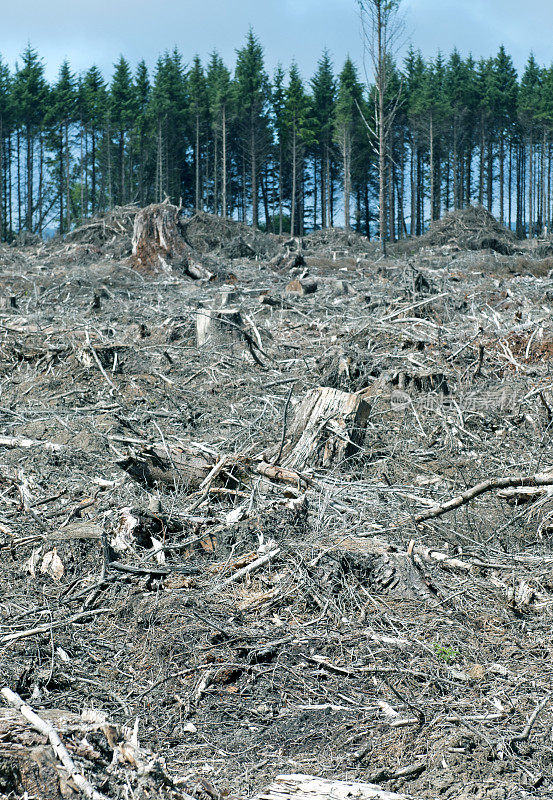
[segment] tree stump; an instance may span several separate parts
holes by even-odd
[[[317,281],[313,279],[297,279],[290,281],[286,287],[286,294],[298,295],[303,296],[315,293],[318,287]]]
[[[135,217],[132,240],[132,258],[135,268],[140,270],[170,273],[174,267],[195,279],[211,279],[215,275],[205,268],[194,256],[193,251],[183,237],[179,223],[179,208],[168,203],[150,205],[140,210]]]
[[[282,451],[282,465],[302,470],[307,467],[333,467],[359,452],[370,410],[369,405],[359,396],[328,387],[319,387],[309,392],[299,405],[290,427],[288,441]]]
[[[225,307],[220,309],[202,310],[196,315],[196,339],[198,347],[210,346],[239,344],[241,347],[244,343],[243,321],[239,310],[234,307]]]
[[[179,211],[177,207],[168,203],[150,205],[140,210],[135,217],[132,240],[132,251],[133,261],[139,266],[156,270],[170,271],[168,262],[173,260],[188,261],[189,249],[179,230],[178,221]]]

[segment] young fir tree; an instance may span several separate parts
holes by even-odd
[[[336,95],[336,83],[333,71],[333,64],[326,48],[318,62],[317,70],[311,82],[313,108],[314,118],[316,123],[315,134],[317,143],[314,152],[315,163],[318,163],[320,182],[321,214],[321,227],[326,228],[331,224],[332,193],[331,164],[333,157],[333,123],[335,111]],[[316,194],[317,189],[315,184],[314,190]]]
[[[350,58],[348,57],[339,76],[337,96],[334,117],[334,138],[341,154],[344,205],[345,229],[350,230],[350,203],[352,187],[352,151],[362,142],[361,131],[361,115],[360,110],[363,93],[355,68]]]
[[[48,94],[48,88],[44,75],[44,65],[37,53],[29,44],[22,54],[22,65],[16,71],[13,86],[13,96],[14,108],[18,122],[23,134],[25,145],[26,178],[25,183],[25,226],[28,231],[34,231],[35,194],[34,189],[34,182],[36,162],[35,156],[36,142],[41,135],[41,130]],[[21,210],[22,206],[23,188],[18,174],[18,184],[17,188],[19,212],[18,216],[19,226],[22,222]]]
[[[268,105],[270,97],[269,82],[264,67],[263,49],[250,28],[245,45],[237,51],[237,57],[234,82],[234,96],[237,112],[237,121],[242,149],[248,156],[250,176],[250,189],[252,212],[252,226],[257,229],[259,221],[259,177],[263,163],[270,146],[270,138],[268,126]],[[243,216],[245,217],[246,196],[245,175],[243,173]]]

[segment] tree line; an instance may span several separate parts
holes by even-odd
[[[309,82],[302,79],[296,63],[267,75],[261,43],[250,29],[231,71],[215,51],[204,65],[197,55],[186,65],[178,49],[161,55],[151,75],[144,60],[135,69],[121,56],[108,83],[96,65],[76,76],[65,60],[54,83],[46,80],[43,60],[29,44],[13,71],[0,59],[0,241],[10,241],[19,231],[65,233],[84,219],[120,204],[161,202],[166,198],[186,208],[238,219],[273,232],[301,235],[307,230],[343,225],[373,239],[384,225],[388,241],[422,233],[430,222],[450,210],[480,202],[521,236],[537,235],[552,225],[553,67],[542,68],[531,54],[520,78],[503,46],[495,57],[477,61],[456,51],[427,60],[413,48],[399,64],[386,52],[386,86],[364,85],[350,57],[336,74],[329,52],[324,51]]]

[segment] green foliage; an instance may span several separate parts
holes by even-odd
[[[434,652],[437,659],[442,662],[447,664],[451,664],[458,660],[459,654],[452,646],[443,644],[436,641],[433,645]]]

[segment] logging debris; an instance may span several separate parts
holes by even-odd
[[[553,277],[539,247],[517,243],[512,255],[466,248],[454,241],[397,243],[386,259],[361,234],[319,230],[300,239],[274,236],[204,215],[192,220],[170,209],[178,244],[175,251],[152,249],[156,269],[134,270],[130,242],[139,209],[133,207],[90,221],[64,240],[0,249],[0,666],[4,685],[58,732],[78,771],[106,798],[189,796],[199,800],[284,794],[369,791],[421,798],[510,799],[551,795],[553,776],[548,743],[552,724],[549,636],[553,611],[553,484],[549,482],[553,409]],[[62,770],[48,739],[6,703],[0,713],[0,795],[59,797],[78,791],[69,772]],[[138,746],[160,767],[147,771],[113,754],[131,740],[138,720]],[[197,279],[176,263],[189,255],[215,277]],[[317,292],[293,296],[285,291],[290,281],[316,280]],[[201,345],[202,319],[216,334]],[[158,270],[160,252],[171,271]]]

